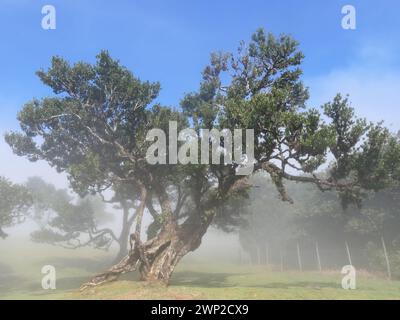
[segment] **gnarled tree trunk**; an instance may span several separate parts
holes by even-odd
[[[117,280],[120,275],[127,272],[138,270],[143,281],[158,282],[167,285],[176,266],[183,256],[190,252],[195,250],[200,246],[202,238],[206,232],[212,220],[212,216],[204,218],[197,216],[192,216],[180,225],[173,221],[164,225],[157,235],[153,238],[143,243],[141,243],[136,233],[131,235],[131,250],[127,256],[123,258],[120,262],[105,272],[97,275],[81,287],[81,289],[99,285],[108,282]]]
[[[167,285],[175,268],[181,259],[188,253],[195,250],[200,246],[202,238],[207,230],[210,223],[209,221],[202,221],[196,218],[189,218],[181,225],[177,225],[173,223],[165,226],[154,240],[149,243],[147,248],[144,244],[143,253],[146,258],[145,263],[141,263],[139,269],[142,280],[149,281],[159,281]]]

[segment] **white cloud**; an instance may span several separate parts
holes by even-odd
[[[33,176],[39,176],[48,182],[53,184],[59,188],[68,188],[68,182],[65,174],[60,174],[53,168],[43,161],[31,162],[25,158],[15,155],[4,139],[0,139],[0,175],[5,177],[16,183],[22,183],[26,182],[27,178]]]
[[[381,48],[374,49],[369,47],[360,50],[360,59],[356,65],[334,70],[325,75],[312,78],[308,78],[305,82],[310,89],[311,98],[310,105],[314,107],[318,107],[324,103],[332,100],[336,93],[340,93],[343,95],[349,94],[349,99],[357,114],[372,121],[379,121],[383,120],[388,127],[393,131],[400,131],[400,107],[399,103],[400,85],[400,72],[394,68],[393,69],[383,63],[390,54]]]

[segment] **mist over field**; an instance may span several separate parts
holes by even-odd
[[[227,232],[217,227],[212,227],[202,240],[202,244],[198,249],[184,257],[171,280],[170,288],[175,293],[168,293],[167,297],[183,299],[218,298],[295,298],[301,296],[307,298],[374,298],[398,298],[397,293],[400,287],[396,262],[395,249],[390,246],[390,256],[392,263],[392,279],[389,283],[380,238],[372,233],[367,237],[353,225],[351,210],[343,211],[334,195],[321,197],[316,189],[311,198],[304,194],[311,191],[299,188],[298,184],[291,184],[289,189],[295,200],[294,204],[282,203],[270,182],[265,183],[263,177],[255,176],[249,201],[254,201],[244,211],[245,222],[243,226]],[[101,272],[114,262],[120,247],[114,242],[107,250],[87,247],[67,249],[56,243],[48,244],[33,241],[31,234],[41,226],[29,217],[24,223],[7,229],[9,236],[0,242],[0,250],[7,261],[0,263],[0,295],[1,299],[28,298],[39,299],[77,298],[76,289],[94,274]],[[139,274],[130,274],[121,278],[119,286],[105,289],[112,297],[140,299],[160,293],[141,288],[137,294],[136,282]],[[341,268],[350,263],[345,244],[350,245],[352,264],[357,267],[358,289],[356,294],[350,294],[341,288],[342,278]],[[121,231],[121,211],[108,205],[106,217],[102,217],[100,226],[112,228],[117,235]],[[57,273],[56,290],[43,290],[40,283],[45,275],[41,269],[47,265],[54,266]],[[46,179],[56,181],[57,175],[49,170]],[[388,203],[380,209],[390,210],[392,204]],[[339,220],[350,215],[347,223]],[[148,217],[143,225],[148,226],[151,221]],[[318,244],[319,261],[315,251]],[[312,292],[316,290],[320,293],[315,296]],[[316,204],[309,206],[311,199]],[[282,283],[276,288],[277,281]],[[240,290],[232,288],[240,286]],[[98,298],[104,297],[102,292]],[[374,206],[373,200],[369,205]]]

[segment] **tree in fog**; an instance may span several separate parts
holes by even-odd
[[[159,128],[168,133],[168,120],[177,120],[179,130],[190,125],[197,133],[201,128],[214,129],[254,129],[255,159],[254,171],[264,171],[270,176],[282,200],[289,202],[293,201],[285,186],[285,180],[314,184],[321,190],[336,190],[344,207],[351,203],[360,203],[365,190],[385,188],[399,177],[400,148],[398,139],[379,124],[374,125],[356,117],[347,100],[339,95],[323,107],[324,118],[317,109],[306,108],[308,93],[301,80],[303,54],[299,51],[297,42],[287,36],[275,37],[258,29],[248,46],[241,44],[237,54],[217,53],[212,55],[210,64],[204,69],[199,90],[183,97],[179,110],[154,103],[160,88],[159,84],[140,80],[106,52],[100,52],[94,65],[81,62],[71,65],[61,57],[54,57],[49,70],[37,72],[40,79],[53,90],[54,96],[28,102],[17,116],[23,131],[6,134],[6,140],[16,154],[27,157],[33,161],[43,159],[59,170],[67,173],[72,187],[82,195],[88,192],[98,193],[121,182],[127,182],[136,202],[136,224],[130,238],[130,250],[128,255],[112,268],[92,279],[87,285],[94,285],[115,279],[122,273],[138,269],[143,280],[168,282],[175,267],[186,254],[198,248],[205,233],[213,222],[229,224],[238,212],[232,208],[232,203],[247,195],[250,185],[247,177],[235,175],[239,163],[212,165],[201,164],[151,165],[146,160],[146,152],[150,144],[145,138],[150,128]],[[142,230],[143,214],[148,214],[152,220],[145,240]],[[319,174],[319,170],[330,159],[329,176]],[[226,147],[225,141],[221,141],[221,147]]]
[[[28,191],[24,186],[12,183],[4,177],[0,177],[0,238],[4,239],[9,235],[2,229],[13,226],[24,221],[26,217],[27,212],[31,205],[31,199],[30,195]]]
[[[295,250],[296,243],[300,243],[304,252],[315,253],[315,247],[317,242],[324,260],[325,267],[337,267],[345,258],[345,241],[350,246],[358,266],[364,268],[378,269],[386,272],[386,264],[382,242],[383,238],[392,264],[392,275],[399,275],[400,266],[398,262],[400,257],[400,237],[398,231],[400,227],[400,211],[398,207],[399,195],[398,187],[390,188],[366,194],[361,206],[349,205],[344,211],[341,206],[336,193],[330,191],[320,192],[315,186],[289,183],[287,187],[294,200],[294,204],[290,206],[276,199],[276,191],[271,189],[271,182],[256,175],[251,182],[258,186],[250,192],[250,200],[243,213],[245,220],[239,227],[240,240],[242,247],[251,257],[254,262],[260,257],[264,262],[265,248],[268,244],[269,254],[275,257],[274,263],[280,263],[278,254],[286,251]]]
[[[294,206],[282,201],[278,198],[278,194],[271,180],[264,173],[260,174],[255,174],[251,179],[252,185],[257,186],[249,192],[249,198],[245,207],[241,212],[243,220],[238,229],[239,238],[240,244],[243,250],[248,253],[253,263],[266,262],[271,262],[270,256],[274,253],[280,252],[284,249],[287,242],[297,237],[298,230],[294,222],[298,207],[298,202],[296,201]],[[294,199],[297,200],[296,194],[292,193],[292,188],[288,187]]]
[[[57,189],[51,184],[47,183],[38,177],[33,177],[28,179],[26,185],[33,199],[32,219],[39,225],[39,229],[32,232],[31,237],[33,241],[52,244],[61,246],[65,248],[74,249],[86,246],[90,246],[99,249],[108,249],[112,243],[118,244],[119,248],[118,254],[116,259],[119,260],[128,253],[127,249],[129,233],[129,227],[128,223],[133,224],[129,220],[133,221],[134,215],[130,216],[130,202],[125,198],[119,189],[109,201],[96,196],[89,195],[77,201],[64,189]],[[105,226],[106,223],[111,221],[113,217],[110,213],[106,211],[105,204],[106,202],[114,205],[114,209],[122,212],[122,225],[120,234],[116,234],[114,230]]]

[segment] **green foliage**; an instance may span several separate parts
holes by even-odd
[[[198,91],[187,94],[181,101],[179,109],[153,104],[160,90],[160,84],[140,80],[105,51],[100,52],[94,65],[79,62],[72,65],[60,57],[54,57],[50,69],[37,73],[42,82],[51,88],[56,95],[27,103],[18,115],[22,131],[6,134],[6,140],[16,154],[28,157],[31,161],[44,160],[57,169],[67,173],[72,187],[80,194],[95,193],[124,183],[131,192],[129,200],[144,200],[154,220],[149,234],[154,235],[167,223],[191,219],[202,228],[212,220],[228,231],[230,225],[240,224],[239,209],[250,189],[245,178],[235,175],[238,163],[215,165],[149,165],[145,158],[149,142],[144,139],[149,129],[159,128],[168,133],[168,121],[177,120],[179,129],[191,125],[197,132],[201,129],[254,129],[255,141],[255,171],[261,170],[269,174],[283,200],[293,202],[286,189],[285,180],[310,183],[325,191],[337,191],[345,208],[354,202],[361,207],[361,200],[371,190],[376,191],[396,184],[400,176],[400,140],[381,125],[357,118],[347,99],[337,95],[333,101],[322,106],[322,110],[306,107],[309,94],[301,79],[302,71],[300,66],[304,57],[295,40],[285,35],[276,37],[259,29],[253,35],[248,45],[242,42],[236,54],[219,52],[211,55],[210,63],[204,70]],[[62,209],[64,216],[55,222],[63,227],[74,222],[69,209]],[[141,189],[146,189],[147,199],[140,199]],[[91,217],[90,210],[74,207],[80,211]],[[329,163],[329,171],[323,171]]]
[[[97,64],[91,65],[81,62],[71,65],[60,57],[53,57],[51,68],[47,71],[41,71],[37,73],[42,82],[51,87],[57,96],[40,100],[34,100],[26,104],[18,116],[23,133],[10,133],[6,135],[6,140],[18,155],[25,155],[32,160],[44,159],[58,170],[68,172],[71,183],[75,189],[83,195],[88,189],[97,190],[109,186],[111,174],[136,170],[137,160],[127,161],[135,157],[142,158],[144,138],[147,127],[147,115],[146,106],[158,95],[159,83],[142,82],[133,76],[131,72],[112,59],[106,51],[102,51],[97,57]],[[38,137],[43,139],[39,144]]]
[[[28,210],[31,205],[31,197],[27,189],[23,186],[16,184],[14,184],[5,178],[0,176],[0,238],[6,238],[7,234],[3,230],[3,228],[10,227],[14,225],[22,222],[25,218]]]

